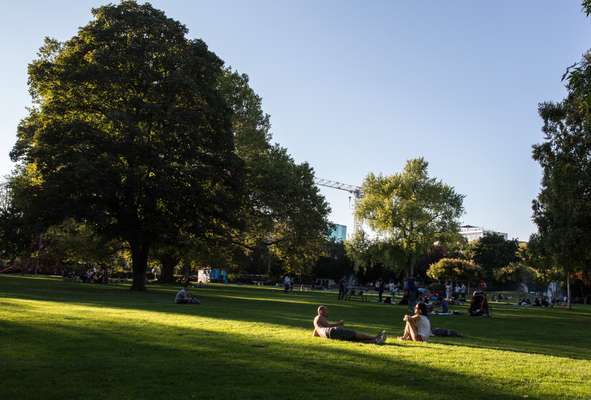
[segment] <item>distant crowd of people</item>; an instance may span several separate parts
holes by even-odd
[[[524,297],[519,300],[517,304],[520,306],[547,307],[558,306],[564,302],[558,297],[550,299],[549,297],[542,295],[537,295],[532,302],[529,297]],[[563,301],[566,302],[566,297]]]
[[[403,317],[404,327],[401,335],[397,339],[423,342],[428,341],[430,336],[462,336],[458,332],[444,328],[432,328],[429,314],[444,315],[460,314],[456,312],[451,312],[448,308],[450,304],[460,304],[467,300],[467,286],[463,283],[446,282],[441,291],[433,291],[417,286],[413,278],[408,278],[402,287],[402,298],[398,304],[408,305],[408,313]],[[313,334],[322,338],[381,344],[385,343],[387,336],[385,330],[376,335],[355,331],[344,327],[344,321],[329,322],[328,317],[328,308],[324,305],[318,307],[317,314],[313,321],[314,329]],[[469,316],[491,317],[491,312],[486,293],[486,284],[483,280],[473,294],[468,309]],[[383,302],[383,293],[388,289],[393,298],[394,293],[400,289],[392,281],[387,285],[381,280],[372,285],[378,293],[377,302]],[[354,288],[348,287],[342,278],[339,282],[338,300],[346,299]]]
[[[79,281],[85,283],[109,283],[109,278],[108,274],[106,270],[99,270],[95,267],[84,270],[64,270],[63,275],[63,280]]]

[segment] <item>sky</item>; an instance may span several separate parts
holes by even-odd
[[[273,141],[287,148],[296,161],[310,163],[319,178],[360,186],[368,172],[387,175],[400,172],[407,160],[423,156],[429,163],[429,174],[454,187],[457,192],[465,195],[462,222],[508,233],[509,237],[525,240],[537,229],[531,220],[531,202],[539,191],[541,169],[531,157],[531,146],[544,140],[536,107],[543,101],[560,101],[566,93],[560,76],[591,47],[591,19],[586,19],[577,0],[420,1],[276,0],[210,1],[172,0],[151,3],[188,27],[190,38],[201,38],[228,65],[249,75],[252,88],[262,97],[264,110],[271,115]],[[16,127],[30,102],[27,86],[27,64],[34,59],[45,35],[66,41],[91,19],[90,9],[109,2],[80,0],[43,2],[22,0],[4,4],[0,20],[0,176],[6,176],[14,166],[7,155],[16,140]],[[347,192],[324,188],[320,189],[332,208],[331,221],[353,227],[353,201]]]

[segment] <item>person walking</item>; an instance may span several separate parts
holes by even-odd
[[[380,279],[378,283],[378,289],[377,287],[378,293],[378,302],[381,303],[382,303],[382,298],[385,287],[383,280]]]
[[[405,288],[407,292],[408,306],[408,314],[413,314],[414,312],[415,306],[417,303],[417,298],[418,292],[413,277],[408,277],[406,281]]]
[[[346,295],[346,292],[345,279],[343,276],[339,281],[339,287],[338,300],[344,300]]]

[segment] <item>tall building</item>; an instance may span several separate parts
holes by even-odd
[[[469,225],[465,225],[460,227],[459,233],[469,242],[476,240],[478,240],[486,235],[490,235],[494,234],[502,236],[506,241],[508,238],[508,234],[506,233],[496,231],[488,229],[481,227]]]
[[[347,228],[345,225],[335,224],[334,223],[334,227],[329,235],[330,239],[336,242],[343,242],[346,240]]]

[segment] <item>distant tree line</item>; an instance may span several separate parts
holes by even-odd
[[[329,243],[329,207],[314,183],[314,170],[308,163],[297,163],[285,148],[272,142],[270,116],[263,111],[261,99],[250,86],[248,77],[230,68],[200,40],[187,38],[188,28],[148,4],[124,1],[92,10],[94,18],[64,43],[48,37],[28,69],[32,106],[17,128],[17,140],[10,154],[17,166],[0,193],[0,258],[7,264],[30,270],[88,267],[131,269],[134,289],[144,291],[148,271],[157,267],[162,282],[170,282],[179,271],[188,275],[198,266],[223,266],[234,273],[277,275],[288,272],[306,280],[321,277],[336,279],[355,272],[362,280],[393,279],[415,276],[427,279],[484,279],[500,286],[526,281],[542,283],[555,279],[564,280],[570,300],[572,282],[589,283],[591,271],[591,52],[566,70],[564,77],[568,94],[564,100],[539,104],[539,113],[543,121],[544,142],[533,146],[533,157],[544,170],[540,193],[533,203],[533,217],[539,231],[526,244],[493,235],[467,244],[458,233],[464,198],[450,186],[428,175],[428,163],[422,158],[409,160],[402,171],[388,176],[369,174],[362,185],[363,196],[355,208],[356,217],[375,234],[356,233],[345,243]],[[590,2],[582,2],[584,13],[591,14]]]

